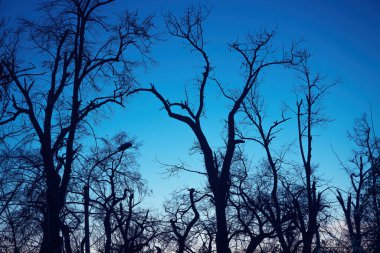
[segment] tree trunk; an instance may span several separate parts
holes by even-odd
[[[73,253],[70,242],[71,242],[69,226],[67,225],[63,225],[62,228],[62,232],[64,240],[65,253]]]
[[[63,239],[60,234],[61,226],[60,213],[63,206],[61,199],[60,201],[59,186],[59,182],[60,180],[59,175],[55,174],[52,175],[51,170],[47,174],[47,205],[42,226],[43,228],[43,239],[41,244],[40,253],[62,253],[63,249]],[[45,170],[48,171],[48,169]]]
[[[352,252],[355,253],[363,253],[365,252],[362,246],[361,245],[361,239],[356,235],[355,235],[351,238]],[[375,250],[374,252],[376,252]]]
[[[90,253],[90,238],[89,219],[89,188],[87,185],[83,187],[84,193],[84,208],[85,226],[85,253]]]
[[[48,197],[48,210],[44,213],[43,230],[43,238],[40,250],[40,253],[61,253],[63,249],[63,240],[60,234],[60,229],[61,223],[59,215],[60,209],[55,202],[51,200],[51,197]],[[54,202],[50,204],[49,202]]]
[[[260,237],[252,238],[246,249],[245,253],[254,253],[256,249],[259,245],[264,239],[266,237],[262,236],[258,236]]]
[[[311,240],[309,235],[305,236],[304,235],[303,240],[304,240],[303,245],[302,253],[311,253],[312,251],[312,240]]]
[[[112,230],[110,221],[110,217],[111,213],[108,211],[107,210],[105,217],[103,221],[104,224],[105,234],[106,239],[105,244],[104,253],[110,253],[111,251],[111,245],[112,239],[111,241]]]
[[[216,239],[216,245],[217,253],[231,253],[229,246],[228,231],[227,227],[226,212],[226,207],[227,205],[225,195],[224,193],[216,192],[214,192],[215,201],[216,219],[217,224]]]
[[[184,253],[185,251],[185,238],[181,237],[182,238],[178,238],[178,253]]]

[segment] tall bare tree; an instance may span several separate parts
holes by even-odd
[[[247,168],[245,168],[244,176],[239,189],[241,196],[245,201],[246,205],[256,212],[261,213],[271,224],[274,230],[283,251],[284,252],[292,252],[296,246],[293,236],[286,236],[293,233],[294,227],[294,220],[291,219],[291,214],[287,205],[280,200],[284,198],[284,190],[280,188],[282,185],[281,174],[285,163],[283,155],[276,155],[272,148],[273,141],[281,130],[284,123],[291,119],[285,116],[283,111],[280,119],[276,120],[267,128],[265,126],[265,120],[264,101],[259,94],[259,89],[252,89],[247,100],[243,104],[242,109],[245,115],[244,123],[253,127],[256,134],[239,132],[240,138],[246,141],[252,141],[259,144],[263,148],[266,158],[263,164],[264,172],[257,175],[255,184],[257,185],[255,194],[248,194],[253,189],[244,189],[243,185],[247,184]],[[269,176],[266,174],[266,168],[269,168]]]
[[[149,88],[135,90],[150,92],[159,100],[170,117],[187,125],[193,132],[197,140],[200,152],[203,157],[205,170],[203,174],[207,177],[208,183],[214,198],[217,225],[216,242],[217,252],[230,253],[226,214],[226,210],[231,183],[231,167],[237,145],[243,141],[236,137],[236,116],[250,90],[255,86],[262,71],[274,65],[295,65],[304,58],[303,52],[298,52],[294,46],[287,52],[283,52],[278,58],[273,54],[271,43],[275,32],[265,32],[254,35],[248,35],[246,42],[236,42],[229,44],[229,48],[241,57],[244,73],[244,80],[240,90],[233,94],[227,94],[220,82],[214,79],[222,92],[231,103],[226,121],[227,134],[224,136],[225,146],[218,150],[213,150],[202,127],[202,120],[205,110],[205,89],[211,78],[212,67],[205,46],[203,32],[203,24],[208,14],[208,10],[201,8],[189,8],[182,17],[177,17],[170,13],[166,16],[166,24],[171,35],[185,41],[190,47],[192,51],[200,55],[203,64],[203,71],[198,80],[197,87],[199,87],[197,92],[198,102],[196,107],[192,107],[188,97],[179,102],[172,102],[164,97],[153,85]]]
[[[306,60],[299,68],[303,82],[297,103],[297,108],[296,113],[297,117],[298,139],[299,149],[302,162],[301,168],[303,169],[304,185],[294,195],[293,202],[297,216],[297,224],[302,236],[302,252],[308,253],[312,252],[312,245],[314,240],[316,240],[316,251],[320,246],[318,239],[318,235],[320,226],[320,222],[319,218],[321,213],[327,206],[322,197],[322,191],[318,187],[318,178],[315,172],[316,165],[312,161],[313,138],[317,128],[326,124],[329,120],[324,114],[322,104],[322,99],[330,88],[336,85],[338,81],[328,82],[324,81],[322,77],[318,74],[312,75]],[[306,205],[303,204],[302,196],[306,196]]]
[[[257,197],[253,199],[243,191],[241,195],[249,200],[249,204],[253,210],[258,210],[266,217],[273,227],[283,252],[295,252],[301,247],[304,252],[312,252],[312,244],[317,241],[315,251],[321,245],[318,243],[321,212],[326,206],[322,198],[322,193],[317,190],[318,179],[315,174],[314,164],[312,164],[312,142],[315,129],[328,121],[321,108],[321,100],[329,88],[334,86],[336,82],[324,84],[320,75],[312,76],[307,63],[308,59],[306,59],[294,68],[301,74],[302,84],[300,88],[301,92],[297,94],[298,99],[296,112],[297,134],[297,139],[302,162],[300,166],[289,168],[287,159],[282,152],[278,153],[274,152],[272,143],[282,128],[284,123],[292,119],[285,116],[283,111],[281,118],[275,121],[266,128],[265,121],[264,101],[260,96],[258,90],[253,89],[247,101],[243,103],[243,110],[246,116],[244,123],[254,127],[256,134],[238,132],[242,139],[257,142],[263,148],[266,159],[263,166],[270,170],[270,194],[262,190],[258,190]],[[295,169],[297,173],[291,172]]]
[[[2,113],[0,125],[12,130],[23,129],[24,144],[28,135],[29,144],[39,149],[43,164],[43,169],[46,186],[44,217],[42,225],[43,235],[40,253],[63,252],[63,240],[60,233],[62,227],[61,212],[65,205],[65,200],[70,181],[73,164],[80,146],[79,139],[86,131],[88,121],[92,115],[106,106],[114,104],[122,105],[124,96],[132,86],[131,70],[136,62],[126,54],[128,48],[133,47],[144,56],[148,53],[151,36],[152,18],[148,17],[140,21],[135,13],[126,13],[120,16],[117,24],[109,23],[101,14],[114,0],[67,0],[63,1],[48,1],[41,4],[40,9],[44,18],[38,22],[23,20],[22,32],[12,34],[15,39],[2,48],[1,63],[2,75],[1,86],[5,87],[2,99],[7,102]]]

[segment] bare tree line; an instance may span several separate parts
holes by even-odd
[[[184,100],[174,101],[167,97],[154,86],[140,86],[133,76],[133,69],[150,61],[150,46],[159,36],[155,29],[152,16],[141,18],[137,13],[125,12],[116,18],[108,19],[102,15],[114,0],[66,0],[61,2],[45,1],[39,6],[44,20],[21,20],[21,28],[9,26],[4,18],[1,22],[0,95],[1,103],[0,252],[72,253],[77,252],[129,252],[216,252],[220,253],[243,252],[304,252],[380,252],[379,143],[371,118],[366,116],[357,121],[350,135],[355,150],[350,165],[341,160],[351,186],[350,191],[336,190],[333,196],[338,202],[332,200],[330,190],[316,172],[319,163],[314,158],[314,145],[317,131],[329,122],[323,104],[324,97],[337,82],[327,80],[311,68],[309,52],[298,43],[293,43],[279,51],[276,46],[276,32],[264,30],[228,44],[229,50],[240,58],[240,83],[235,84],[234,89],[227,86],[214,73],[214,63],[208,53],[204,28],[209,11],[206,7],[190,7],[180,17],[170,12],[164,16],[168,35],[186,44],[202,65],[202,69],[195,79],[197,89],[184,94]],[[140,93],[148,93],[159,102],[170,118],[186,125],[193,133],[196,143],[193,149],[202,157],[203,165],[198,171],[180,164],[169,168],[173,172],[197,173],[205,177],[207,184],[202,188],[179,189],[164,206],[162,211],[150,210],[141,204],[149,189],[139,172],[136,158],[138,143],[122,131],[111,139],[99,138],[90,125],[106,111],[118,106],[125,106],[130,96],[138,97]],[[299,76],[295,102],[288,103],[274,121],[276,112],[267,112],[265,97],[261,95],[260,82],[275,66]],[[216,86],[228,104],[221,147],[213,147],[204,128],[207,100],[207,87]],[[260,161],[251,160],[254,155],[243,148],[250,143],[259,147],[254,151],[264,155]],[[278,143],[278,138],[286,132],[294,140],[294,144]],[[341,216],[334,218],[332,209],[340,207]],[[86,137],[95,139],[93,146],[86,146]],[[339,223],[345,229],[331,232]],[[284,149],[279,149],[279,144],[287,144]]]

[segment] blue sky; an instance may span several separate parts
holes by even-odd
[[[324,129],[318,130],[314,150],[315,162],[320,164],[319,170],[332,185],[343,186],[347,179],[331,149],[331,145],[344,161],[348,158],[353,145],[347,139],[347,130],[351,129],[355,119],[368,112],[371,104],[376,125],[380,127],[380,111],[379,107],[380,91],[380,1],[327,0],[315,1],[273,1],[156,1],[152,0],[142,1],[132,0],[130,1],[118,1],[108,11],[112,14],[124,9],[137,10],[141,16],[155,14],[155,22],[158,30],[164,31],[161,14],[169,10],[179,15],[188,6],[201,4],[211,7],[211,12],[205,24],[206,49],[209,53],[211,62],[215,69],[214,75],[223,83],[231,87],[238,87],[241,80],[238,57],[227,49],[227,43],[238,39],[243,40],[246,33],[277,27],[276,46],[289,45],[291,41],[304,39],[302,46],[310,50],[312,54],[312,69],[326,75],[328,80],[341,79],[340,84],[332,89],[325,100],[326,113],[333,121]],[[99,134],[112,136],[113,132],[124,130],[136,138],[143,144],[140,150],[140,159],[141,171],[153,193],[153,197],[149,198],[150,203],[156,204],[169,197],[171,191],[184,186],[191,186],[205,180],[187,173],[174,178],[163,179],[163,167],[154,160],[172,164],[181,160],[195,167],[201,167],[201,156],[189,156],[189,149],[195,140],[189,128],[180,123],[168,118],[158,102],[151,95],[145,94],[131,98],[126,109],[116,109],[110,117],[97,127]],[[200,73],[201,63],[196,55],[192,55],[180,40],[169,38],[155,44],[152,49],[152,55],[158,64],[135,72],[142,85],[152,83],[168,98],[181,98],[186,84],[191,88],[193,78]],[[262,93],[266,101],[269,118],[280,114],[280,107],[284,103],[294,107],[295,97],[292,91],[299,81],[294,75],[279,68],[269,70],[263,77]],[[206,95],[206,119],[203,124],[213,146],[220,146],[223,129],[223,122],[228,104],[218,92],[214,84],[210,83]],[[21,15],[33,16],[34,3],[39,1],[2,0],[1,11],[5,16],[15,17]],[[250,144],[246,149],[256,160],[262,155],[258,147]],[[294,136],[294,132],[282,132],[283,136]],[[284,137],[279,139],[287,143],[291,140]],[[291,121],[286,128],[293,129]]]

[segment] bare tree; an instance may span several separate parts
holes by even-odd
[[[135,159],[136,154],[132,148],[135,144],[129,139],[125,133],[120,133],[109,139],[102,138],[100,142],[93,149],[92,147],[90,154],[77,159],[82,164],[76,166],[75,176],[73,180],[78,184],[76,194],[83,196],[84,218],[84,236],[82,244],[85,252],[93,245],[97,245],[98,250],[106,253],[115,252],[141,252],[144,248],[149,248],[152,241],[157,236],[158,230],[157,220],[152,217],[151,211],[140,207],[141,202],[147,191],[145,183],[137,169],[137,165]],[[84,191],[80,192],[83,186]],[[96,232],[90,233],[91,230]]]
[[[359,148],[359,151],[363,157],[366,157],[366,161],[365,166],[367,166],[369,171],[368,174],[368,179],[364,186],[365,190],[363,201],[368,201],[369,205],[365,210],[364,220],[369,226],[369,233],[367,239],[368,246],[367,251],[376,252],[380,250],[380,185],[379,181],[380,175],[380,141],[376,133],[372,118],[368,119],[364,115],[363,119],[358,122],[354,130],[355,132],[356,139],[354,139]]]
[[[122,105],[124,97],[132,86],[131,69],[135,64],[134,59],[126,57],[127,48],[134,47],[143,55],[147,54],[151,37],[152,19],[148,17],[140,21],[135,13],[127,13],[121,17],[118,24],[110,24],[98,13],[106,6],[111,4],[113,0],[100,1],[96,0],[67,0],[58,2],[54,1],[45,2],[41,6],[45,19],[40,22],[23,20],[23,33],[16,33],[14,41],[3,48],[1,58],[2,77],[1,86],[6,87],[7,93],[3,95],[3,101],[8,101],[2,115],[0,125],[13,129],[23,129],[24,136],[33,136],[29,140],[39,151],[42,158],[46,192],[44,218],[42,225],[43,237],[40,252],[63,252],[63,240],[60,234],[62,223],[60,215],[65,205],[65,200],[71,177],[73,164],[80,148],[79,137],[84,133],[91,115],[108,105],[115,104]],[[25,46],[38,56],[29,61],[25,50]],[[103,36],[93,36],[94,32]]]
[[[339,189],[337,192],[337,198],[344,214],[353,252],[376,252],[380,249],[379,242],[380,238],[379,221],[379,185],[378,181],[379,175],[379,140],[376,136],[373,124],[372,125],[365,114],[361,119],[357,120],[354,129],[349,135],[356,145],[354,152],[354,158],[350,161],[356,166],[354,170],[348,168],[342,163],[344,167],[349,174],[352,190],[345,199]]]
[[[254,253],[264,241],[275,237],[276,235],[275,228],[274,230],[270,219],[268,219],[267,213],[263,214],[261,208],[265,205],[270,206],[270,201],[260,202],[260,196],[266,193],[267,187],[265,187],[266,176],[258,173],[250,176],[248,171],[251,170],[246,158],[242,154],[241,161],[235,166],[239,172],[235,172],[234,175],[230,197],[230,204],[233,211],[230,223],[235,224],[235,227],[232,231],[230,239],[236,241],[237,247],[247,253]]]
[[[284,196],[284,192],[280,189],[284,180],[281,180],[281,170],[285,161],[283,156],[274,154],[272,147],[272,143],[282,129],[282,125],[291,118],[285,117],[283,111],[280,119],[275,121],[266,129],[264,126],[265,120],[264,101],[260,96],[257,88],[251,90],[249,97],[243,104],[242,110],[246,116],[243,122],[249,126],[253,126],[257,134],[255,135],[248,133],[239,132],[240,138],[247,141],[252,141],[257,143],[264,149],[266,160],[262,166],[270,169],[270,176],[268,177],[265,172],[256,176],[257,180],[256,184],[258,185],[256,194],[248,194],[247,189],[240,187],[240,194],[251,209],[259,212],[271,223],[282,248],[283,252],[292,252],[296,246],[294,242],[293,236],[289,237],[289,230],[294,229],[294,221],[291,217],[292,215],[281,200]],[[241,182],[243,187],[245,183],[246,175]],[[246,171],[243,175],[248,173]]]
[[[305,184],[297,193],[292,195],[297,197],[293,198],[293,203],[296,211],[298,224],[302,237],[303,252],[308,253],[312,252],[312,246],[314,238],[316,239],[316,251],[320,246],[320,242],[317,240],[320,226],[319,216],[322,210],[327,207],[322,198],[322,191],[318,191],[318,180],[315,174],[315,166],[312,162],[312,146],[315,129],[319,126],[323,125],[330,120],[323,114],[321,102],[323,97],[331,87],[337,84],[337,80],[330,83],[324,83],[323,78],[318,74],[313,76],[308,65],[305,61],[299,68],[304,84],[299,98],[297,102],[297,109],[298,141],[302,162],[303,173]],[[304,209],[302,206],[302,195],[306,194],[306,205]]]
[[[8,248],[10,252],[36,252],[36,247],[35,240],[40,239],[40,233],[42,202],[44,195],[44,190],[45,186],[42,179],[42,162],[36,150],[20,149],[10,149],[2,148],[0,158],[0,167],[1,171],[0,182],[0,198],[1,212],[0,216],[1,222],[0,236],[7,240],[0,240],[0,248]]]
[[[183,194],[177,195],[172,201],[168,201],[164,206],[167,219],[169,220],[166,233],[172,235],[168,238],[174,242],[176,248],[176,252],[180,253],[196,251],[197,246],[200,242],[199,238],[202,237],[201,233],[204,232],[201,225],[202,214],[199,210],[202,204],[202,200],[206,198],[208,194],[202,194],[192,188],[188,190],[188,194]]]
[[[363,203],[362,195],[364,190],[364,184],[367,179],[368,170],[364,171],[363,161],[361,157],[353,161],[359,169],[358,174],[352,172],[350,175],[350,180],[354,191],[353,194],[353,201],[352,198],[352,193],[348,194],[346,201],[343,197],[341,191],[337,190],[337,198],[340,205],[343,211],[347,226],[351,243],[352,249],[354,253],[359,253],[364,252],[362,245],[362,240],[363,236],[362,225],[363,214],[367,204],[366,202]]]
[[[236,52],[242,59],[242,66],[244,70],[244,81],[240,90],[233,94],[227,94],[221,84],[216,80],[222,92],[231,103],[226,122],[226,127],[225,146],[221,149],[217,150],[213,150],[203,130],[201,123],[205,108],[205,90],[206,86],[210,80],[210,74],[212,70],[208,55],[206,52],[203,33],[203,23],[209,11],[202,7],[200,8],[191,8],[187,9],[183,17],[179,18],[170,13],[166,17],[166,24],[171,35],[183,40],[191,47],[192,51],[200,55],[204,65],[203,71],[198,81],[198,105],[193,108],[187,96],[184,101],[176,102],[172,102],[164,97],[153,85],[149,88],[136,90],[150,92],[159,100],[170,117],[187,125],[192,131],[196,137],[200,152],[203,157],[205,172],[214,200],[217,226],[216,243],[217,251],[226,253],[231,252],[229,245],[226,215],[226,210],[231,182],[231,167],[236,147],[242,140],[237,139],[236,132],[236,116],[250,90],[255,86],[262,71],[274,65],[290,65],[297,64],[304,56],[303,52],[298,52],[294,46],[287,52],[285,52],[278,58],[274,55],[271,46],[271,42],[275,32],[265,32],[255,35],[249,35],[246,43],[236,42],[229,44],[231,51]]]
[[[297,136],[302,164],[299,168],[295,167],[296,173],[292,172],[294,168],[287,168],[290,163],[286,159],[284,152],[277,153],[273,150],[272,143],[282,129],[284,123],[288,122],[291,118],[284,116],[284,110],[280,119],[276,120],[266,128],[264,122],[266,115],[264,109],[264,102],[257,89],[252,89],[248,100],[243,103],[242,109],[246,117],[243,123],[254,128],[257,134],[253,135],[240,130],[239,135],[242,140],[248,140],[256,142],[263,148],[266,159],[262,166],[268,168],[270,173],[269,181],[273,181],[269,185],[268,193],[259,189],[256,199],[251,197],[243,190],[241,194],[249,200],[249,204],[253,210],[258,210],[266,217],[273,227],[283,252],[296,252],[301,245],[303,252],[312,252],[312,245],[315,239],[316,244],[315,251],[320,247],[319,239],[320,216],[322,211],[326,206],[322,199],[321,192],[317,193],[317,181],[312,162],[312,141],[315,128],[329,121],[322,113],[321,100],[329,88],[337,83],[321,84],[322,78],[318,75],[312,77],[306,59],[294,68],[301,73],[302,80],[305,84],[301,86],[301,93],[296,95],[301,97],[297,102],[296,119],[298,130]]]

